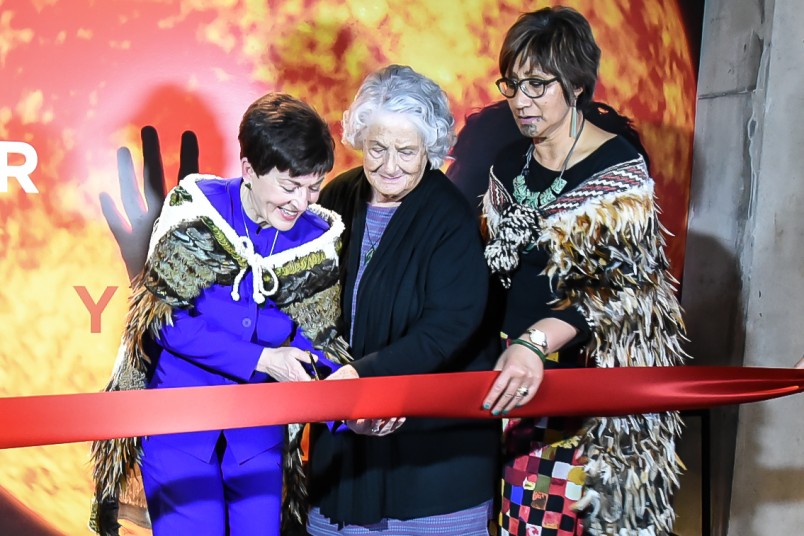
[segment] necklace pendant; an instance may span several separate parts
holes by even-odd
[[[523,199],[527,199],[528,190],[525,181],[524,177],[521,173],[513,179],[513,193],[518,202],[522,203]]]
[[[556,200],[555,196],[550,189],[545,189],[539,196],[539,206],[541,207],[546,205]]]
[[[567,183],[567,181],[563,179],[563,175],[559,175],[554,181],[551,186],[551,190],[557,195],[563,190]]]
[[[538,202],[538,193],[529,191],[526,185],[524,176],[521,174],[513,179],[513,196],[518,203],[536,207]]]
[[[373,245],[368,249],[368,250],[364,256],[364,264],[368,264],[371,260],[375,251],[375,249]]]

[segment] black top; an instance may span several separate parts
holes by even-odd
[[[497,353],[479,330],[487,298],[489,277],[478,227],[468,202],[439,170],[427,170],[419,185],[402,199],[362,277],[358,292],[353,336],[350,343],[360,377],[492,369]],[[397,432],[381,438],[357,435],[349,431],[334,433],[320,427],[313,434],[311,453],[311,502],[334,522],[368,524],[387,518],[407,519],[447,513],[481,504],[494,495],[497,467],[498,423],[491,421],[432,419],[409,419]],[[366,206],[371,190],[361,167],[340,175],[324,188],[319,203],[342,214],[346,223],[343,296],[352,297],[365,223]],[[343,299],[343,318],[345,325],[342,333],[350,333],[351,299]]]
[[[560,364],[568,366],[576,366],[580,346],[586,342],[591,332],[583,315],[573,307],[558,311],[548,304],[555,298],[551,288],[550,279],[542,273],[548,262],[548,252],[542,248],[535,248],[521,254],[519,267],[511,275],[511,285],[507,294],[502,330],[512,338],[518,337],[535,322],[544,318],[557,318],[574,326],[579,330],[580,334],[561,351]],[[638,153],[624,138],[617,136],[604,143],[592,153],[566,170],[563,177],[567,184],[561,193],[570,192],[593,175],[610,167],[638,157]],[[505,147],[497,157],[493,166],[493,172],[507,190],[513,194],[513,179],[523,171],[531,139],[524,139]],[[552,170],[540,165],[535,158],[531,158],[525,182],[531,192],[540,192],[550,187],[560,171]]]

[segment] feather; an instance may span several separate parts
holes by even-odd
[[[203,177],[186,178],[171,193],[156,226],[145,268],[132,282],[132,290],[125,328],[112,376],[105,391],[145,389],[147,369],[150,359],[145,350],[144,340],[148,334],[155,337],[164,326],[171,324],[173,308],[189,308],[202,291],[213,284],[232,285],[249,265],[230,239],[238,235],[207,202],[194,203],[193,192],[203,195],[193,181]],[[351,361],[348,346],[334,327],[340,315],[337,259],[343,225],[338,214],[314,206],[310,208],[330,224],[330,230],[315,241],[277,254],[285,260],[272,267],[278,278],[278,307],[294,320],[318,349],[341,364]],[[93,442],[91,449],[95,487],[95,497],[90,527],[101,535],[117,534],[115,505],[128,485],[140,484],[133,476],[140,456],[139,438],[125,438]],[[307,491],[301,455],[301,424],[288,427],[284,466],[286,511],[291,516],[283,516],[283,523],[305,525]]]

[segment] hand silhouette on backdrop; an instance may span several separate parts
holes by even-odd
[[[122,206],[125,218],[108,193],[100,193],[100,200],[102,211],[118,245],[130,280],[143,269],[146,258],[153,225],[158,216],[167,193],[172,186],[166,184],[157,130],[151,126],[142,127],[141,134],[143,163],[142,184],[142,194],[138,186],[131,153],[128,148],[122,147],[117,152],[118,179],[120,186]],[[186,176],[199,171],[199,153],[197,137],[192,131],[184,131],[181,139],[179,168],[177,182]]]

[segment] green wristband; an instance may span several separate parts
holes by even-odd
[[[511,340],[511,344],[518,344],[524,346],[528,348],[537,354],[542,361],[542,362],[546,362],[546,357],[545,353],[534,344],[528,341],[522,339],[517,338]]]

